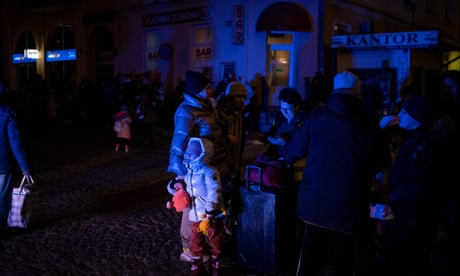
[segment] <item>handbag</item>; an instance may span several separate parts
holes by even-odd
[[[262,174],[261,178],[263,186],[274,188],[281,188],[289,186],[289,182],[292,182],[292,180],[289,176],[289,172],[287,167],[283,160],[273,159],[263,153],[259,153],[254,161],[248,164],[248,169],[246,173],[246,176],[249,182],[255,183],[259,182],[260,177],[259,174]],[[260,167],[260,170],[255,169]]]
[[[19,187],[14,187],[12,191],[11,208],[8,217],[8,227],[27,228],[32,222],[32,214],[38,210],[39,201],[38,200],[38,193],[31,188],[34,182],[31,176],[23,176],[21,181]]]

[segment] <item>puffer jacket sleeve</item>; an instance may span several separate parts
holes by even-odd
[[[195,124],[195,116],[183,102],[178,108],[175,114],[175,126],[170,148],[170,154],[169,163],[167,171],[171,173],[175,173],[177,175],[186,175],[186,169],[183,163],[183,159],[188,140],[191,134]]]
[[[7,126],[8,132],[8,137],[11,146],[11,150],[21,170],[24,175],[30,175],[30,169],[29,164],[26,157],[26,152],[22,143],[20,133],[19,127],[15,112],[9,111],[10,119]]]
[[[219,173],[216,169],[212,167],[208,167],[205,176],[205,181],[207,188],[207,197],[205,209],[207,214],[214,214],[220,211],[223,206],[223,199],[221,187],[221,181]]]

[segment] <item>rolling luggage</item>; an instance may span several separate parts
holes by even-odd
[[[296,237],[297,237],[295,207],[295,194],[292,189],[284,188],[266,188],[261,183],[262,168],[249,164],[246,168],[246,179],[245,184],[240,187],[241,212],[237,216],[237,224],[234,230],[235,248],[235,264],[252,269],[268,273],[274,273],[295,272],[295,268],[298,256]],[[249,181],[248,172],[254,169],[258,170],[260,176],[258,181]]]

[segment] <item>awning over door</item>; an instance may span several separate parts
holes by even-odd
[[[285,2],[277,2],[265,8],[257,20],[256,29],[257,32],[268,31],[290,31],[309,32],[312,30],[311,21],[310,22],[311,17],[308,12],[304,7],[300,5],[295,3]]]

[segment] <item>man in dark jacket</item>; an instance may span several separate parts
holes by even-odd
[[[333,275],[352,276],[354,271],[354,260],[356,240],[357,235],[368,215],[368,203],[372,177],[376,171],[379,158],[376,131],[378,127],[373,125],[371,118],[366,112],[364,102],[360,92],[360,80],[356,75],[348,71],[344,71],[334,76],[334,89],[326,105],[312,110],[309,118],[302,129],[304,134],[298,136],[308,140],[307,162],[299,189],[297,204],[297,213],[300,219],[305,222],[305,229],[297,275],[316,275],[321,272],[325,265],[329,266]]]
[[[9,211],[11,207],[11,196],[13,187],[12,180],[13,177],[12,172],[15,165],[14,161],[16,160],[24,176],[31,177],[30,168],[26,156],[24,148],[22,144],[16,115],[15,111],[2,102],[7,91],[3,83],[0,82],[0,228],[6,228]]]
[[[388,241],[388,250],[389,275],[433,275],[431,269],[432,265],[431,260],[432,247],[435,235],[436,220],[441,216],[436,207],[438,189],[445,183],[439,183],[439,178],[436,149],[436,141],[431,138],[438,136],[437,129],[430,129],[432,114],[431,107],[423,95],[409,97],[402,102],[402,108],[398,115],[399,127],[405,131],[404,139],[401,144],[391,169],[389,179],[389,195],[390,205],[394,215],[394,219],[391,223]]]

